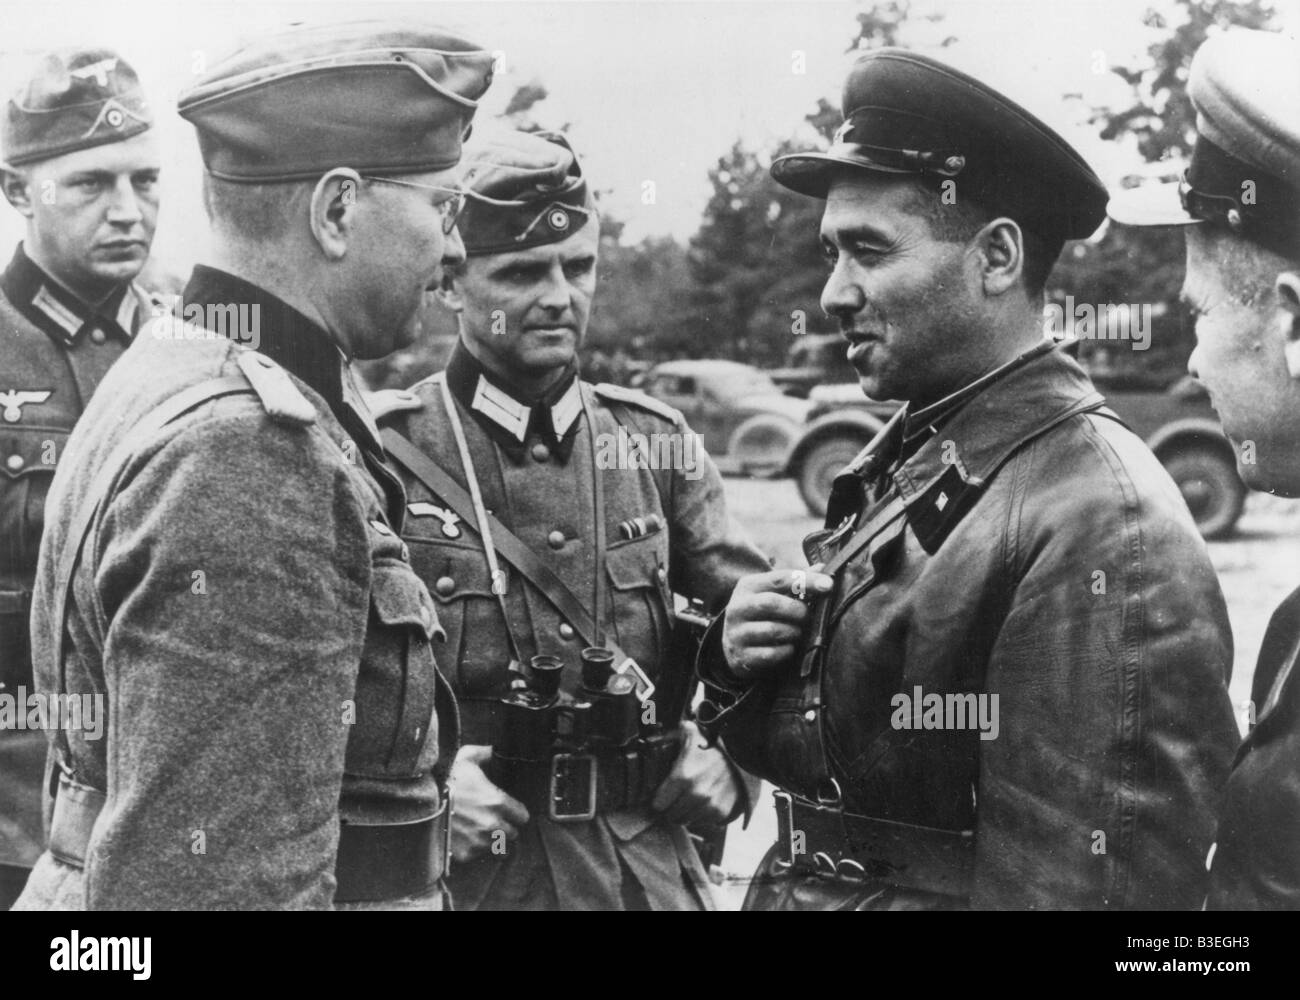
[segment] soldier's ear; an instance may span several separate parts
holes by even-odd
[[[442,275],[439,286],[434,294],[436,298],[443,307],[454,313],[461,313],[464,308],[463,298],[456,285],[456,277],[452,272],[452,268],[445,268]]]
[[[312,191],[309,210],[309,225],[313,236],[328,260],[337,261],[345,256],[356,221],[362,181],[356,171],[346,168],[337,168],[325,174],[317,183]]]
[[[1289,375],[1294,379],[1300,379],[1300,271],[1283,271],[1276,279],[1275,286],[1278,302],[1278,321],[1283,338],[1284,350]]]
[[[1001,295],[1020,285],[1024,262],[1024,238],[1019,226],[1012,218],[998,217],[986,224],[975,237],[975,245],[979,250],[984,290],[987,294],[993,296]]]
[[[26,218],[31,218],[34,212],[31,196],[31,187],[28,177],[24,174],[12,169],[2,168],[0,172],[0,184],[3,188],[4,196],[15,209]]]

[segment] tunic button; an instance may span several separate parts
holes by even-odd
[[[548,545],[554,549],[559,549],[566,543],[565,535],[560,530],[554,530],[548,534],[547,539]]]
[[[540,442],[533,445],[531,452],[533,458],[539,463],[548,461],[550,454],[549,448],[543,443]]]
[[[805,712],[804,717],[805,721],[811,723],[815,721],[817,714],[815,710],[811,709]]]
[[[107,338],[105,334],[100,328],[93,328],[90,333],[90,339],[96,344],[103,344]]]
[[[15,454],[8,457],[6,461],[6,467],[12,471],[18,471],[24,466],[24,460],[21,455]]]
[[[575,633],[573,627],[566,622],[560,624],[558,630],[561,637],[567,640],[573,638]]]
[[[445,576],[438,579],[435,584],[435,590],[438,595],[445,597],[450,596],[455,590],[455,582],[453,578],[449,576]]]

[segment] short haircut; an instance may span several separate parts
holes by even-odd
[[[1202,224],[1191,228],[1196,238],[1204,241],[1206,254],[1217,262],[1223,289],[1236,298],[1241,305],[1254,309],[1265,302],[1273,291],[1278,274],[1284,271],[1300,271],[1300,254],[1288,257],[1222,228]]]
[[[982,227],[995,218],[1006,213],[994,213],[978,202],[966,197],[951,203],[945,203],[940,196],[942,188],[924,179],[918,179],[914,187],[916,204],[930,224],[932,235],[941,242],[962,243],[969,241]],[[1049,240],[1021,225],[1024,255],[1022,278],[1027,292],[1031,298],[1042,295],[1048,278],[1064,245],[1063,239]]]
[[[204,172],[203,197],[205,210],[214,228],[228,234],[255,240],[273,240],[287,231],[304,198],[315,186],[310,181],[264,184],[235,183],[217,178]]]

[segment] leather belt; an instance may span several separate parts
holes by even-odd
[[[581,822],[593,820],[599,813],[646,806],[671,771],[680,751],[680,733],[675,731],[643,741],[630,749],[621,750],[617,748],[557,753],[545,760],[533,761],[496,757],[491,762],[491,779],[524,804],[533,815],[544,815],[556,822]]]
[[[852,881],[875,881],[898,887],[964,898],[970,897],[974,861],[974,830],[954,831],[897,822],[845,812],[837,805],[818,804],[780,790],[774,792],[778,826],[778,864],[792,871]]]
[[[444,795],[441,807],[432,817],[408,824],[370,825],[342,822],[335,871],[337,886],[334,902],[364,902],[400,899],[423,894],[434,888],[448,870],[450,853],[450,795]],[[104,793],[61,774],[51,820],[49,842],[50,853],[62,863],[84,870],[92,830],[107,798]]]

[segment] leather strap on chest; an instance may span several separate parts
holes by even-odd
[[[493,514],[485,510],[484,516],[495,551],[509,563],[545,597],[588,645],[595,645],[598,634],[592,615],[561,579],[520,539]],[[467,524],[478,524],[475,506],[469,493],[422,451],[390,427],[380,433],[389,455],[402,465],[426,488],[439,497]],[[654,690],[654,685],[637,664],[615,643],[605,636],[604,646],[614,652],[616,669],[622,672],[631,668],[638,677],[639,687],[643,684],[642,701],[648,699]]]

